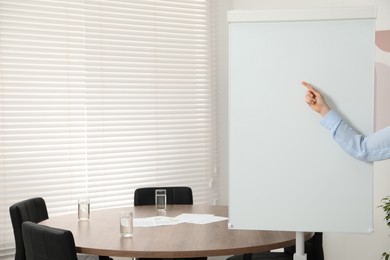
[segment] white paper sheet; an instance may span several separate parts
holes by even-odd
[[[153,216],[155,217],[141,218],[134,218],[133,221],[133,226],[136,227],[149,227],[158,226],[169,225],[173,225],[181,223],[181,221],[174,218],[162,216]]]
[[[184,213],[175,217],[175,219],[180,221],[182,222],[196,224],[206,224],[221,221],[229,219],[226,217],[217,216],[210,214],[192,214]]]
[[[148,227],[168,225],[174,225],[182,223],[201,224],[207,224],[220,221],[227,220],[227,217],[216,216],[211,214],[197,214],[183,213],[173,218],[164,216],[158,216],[143,218],[133,218],[133,227]]]

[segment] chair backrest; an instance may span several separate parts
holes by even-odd
[[[58,260],[77,260],[77,256],[73,234],[70,231],[46,226],[27,221],[22,224],[22,229],[26,255],[26,260],[49,260],[53,259]]]
[[[15,260],[26,260],[25,249],[23,241],[22,226],[23,222],[30,221],[36,223],[48,219],[48,214],[46,204],[43,198],[37,197],[18,202],[11,206],[9,209],[14,234],[16,251],[15,254]]]
[[[171,205],[176,204],[182,204],[193,205],[193,198],[192,189],[189,187],[185,187],[179,186],[181,187],[151,187],[139,188],[135,190],[134,197],[134,206],[155,205],[155,189],[165,189],[167,193],[167,204]]]

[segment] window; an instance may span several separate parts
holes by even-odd
[[[193,187],[195,203],[213,203],[217,199],[216,156],[216,133],[213,43],[213,1],[207,0],[24,0],[0,0],[0,165],[1,209],[0,258],[12,260],[14,252],[14,240],[8,210],[9,206],[18,201],[35,196],[41,196],[46,200],[49,216],[76,210],[78,198],[86,193],[90,197],[92,210],[97,208],[132,205],[134,190],[139,187],[161,185],[185,185]]]

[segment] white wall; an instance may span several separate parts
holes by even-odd
[[[228,60],[229,62],[228,53],[228,34],[227,11],[233,9],[233,0],[216,0],[217,18],[217,31],[216,29],[217,37],[217,69],[218,105],[218,118],[219,128],[218,137],[219,135],[218,144],[218,148],[220,165],[218,166],[219,178],[219,188],[220,188],[218,205],[228,205],[228,187],[227,168],[228,166],[227,161],[228,155],[227,139],[228,141],[227,130],[228,125],[227,123],[228,115],[227,111],[228,107]]]
[[[219,11],[218,24],[218,72],[219,116],[219,155],[220,163],[219,167],[220,181],[220,197],[219,204],[228,205],[227,190],[227,109],[228,67],[228,45],[227,24],[224,16],[227,9],[285,9],[308,8],[334,7],[341,6],[352,6],[377,5],[377,30],[390,30],[390,1],[386,0],[338,0],[334,1],[326,0],[228,0],[218,0]],[[380,259],[383,251],[390,252],[390,230],[383,219],[384,215],[382,208],[377,208],[381,203],[381,198],[390,195],[390,160],[374,163],[374,234],[370,235],[343,234],[337,233],[328,233],[324,234],[324,242],[325,258],[328,260],[369,260]],[[376,47],[376,73],[375,128],[379,130],[390,123],[390,104],[389,100],[390,94],[390,62],[390,53]],[[351,203],[360,203],[357,201],[351,201]],[[302,103],[305,99],[302,95]]]

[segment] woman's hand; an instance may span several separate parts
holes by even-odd
[[[308,83],[304,81],[302,81],[302,85],[304,85],[307,89],[306,95],[305,96],[306,102],[313,110],[317,112],[323,117],[329,112],[330,108],[323,97],[320,92],[319,92],[313,87]]]

